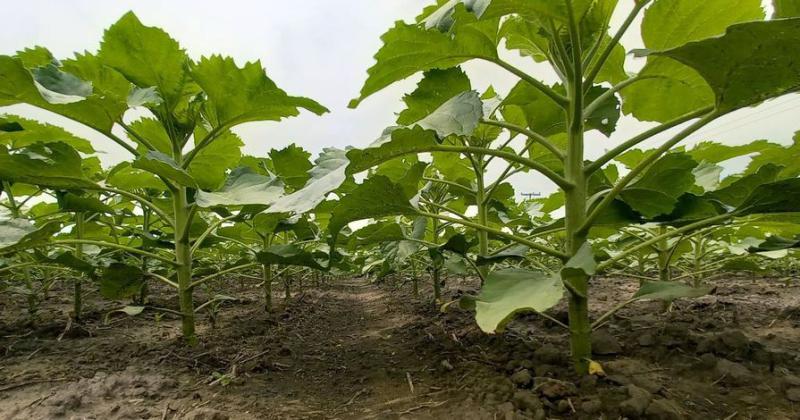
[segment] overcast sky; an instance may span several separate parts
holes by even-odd
[[[413,89],[418,77],[397,84],[371,97],[356,110],[347,109],[347,102],[357,95],[381,43],[379,38],[397,19],[410,20],[434,0],[297,0],[289,2],[267,1],[155,0],[117,1],[97,0],[29,0],[4,4],[4,21],[0,28],[0,54],[11,54],[26,47],[41,45],[48,48],[58,57],[69,57],[74,51],[97,50],[104,29],[129,10],[133,10],[146,25],[161,27],[179,41],[192,57],[216,53],[233,56],[239,64],[260,58],[271,79],[290,94],[310,96],[332,110],[321,118],[308,114],[279,123],[251,123],[236,129],[246,142],[245,153],[264,156],[270,148],[280,148],[294,141],[315,154],[325,147],[365,146],[378,137],[383,128],[393,123],[395,113],[402,110],[401,96]],[[792,96],[772,101],[758,108],[741,111],[715,122],[690,138],[688,144],[703,140],[714,140],[734,144],[765,138],[787,144],[800,126],[797,112],[800,98]],[[57,123],[95,141],[96,147],[105,153],[100,157],[107,166],[128,158],[119,147],[86,129],[26,106],[14,106],[0,111],[20,114]],[[476,89],[481,90],[492,84],[501,92],[508,90],[516,79],[486,63],[472,63],[465,66]],[[625,117],[611,140],[595,133],[587,138],[587,152],[593,156],[649,126]],[[518,192],[552,191],[552,187],[535,176],[521,175],[514,179]],[[542,65],[533,65],[511,53],[507,58],[549,82],[555,81],[553,74]],[[634,32],[625,38],[626,48],[637,47],[638,34]],[[642,64],[629,58],[629,69],[634,70]],[[732,164],[732,168],[741,167],[742,161]]]

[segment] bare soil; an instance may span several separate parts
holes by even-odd
[[[40,308],[38,320],[31,325],[23,301],[0,295],[0,419],[183,419],[206,420],[245,419],[523,419],[565,418],[740,419],[800,419],[800,286],[766,278],[731,278],[715,282],[715,294],[702,298],[675,302],[669,309],[657,302],[638,302],[621,311],[595,334],[595,357],[606,374],[578,377],[568,365],[567,332],[555,323],[531,314],[512,323],[504,334],[489,337],[476,328],[471,314],[454,306],[444,314],[427,299],[410,295],[410,286],[396,279],[377,285],[355,278],[305,290],[267,316],[257,290],[245,281],[228,280],[225,292],[241,299],[224,305],[213,329],[207,317],[199,319],[201,344],[187,348],[179,338],[179,322],[176,316],[148,311],[136,316],[106,313],[122,305],[88,294],[85,320],[66,329],[70,302],[66,290],[54,290]],[[596,279],[591,290],[597,314],[634,293],[638,282],[628,279]],[[450,300],[477,287],[473,279],[449,279],[445,294]],[[152,293],[152,306],[174,309],[175,298],[159,288]],[[567,321],[564,307],[552,311],[554,318]]]

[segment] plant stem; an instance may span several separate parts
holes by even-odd
[[[587,241],[587,234],[580,229],[587,216],[588,181],[583,168],[584,163],[583,72],[578,24],[575,18],[571,0],[565,0],[569,18],[569,28],[572,51],[573,78],[568,86],[570,105],[567,112],[568,132],[568,141],[565,165],[566,180],[575,187],[565,191],[565,225],[567,254],[571,257],[575,255]],[[571,355],[574,367],[579,374],[586,374],[591,356],[591,328],[588,305],[588,275],[577,270],[565,270],[562,279],[568,287],[568,306]]]
[[[73,305],[74,319],[78,322],[80,322],[82,313],[82,274],[78,274],[74,280],[73,287],[74,288],[73,292],[74,298]],[[78,240],[83,239],[84,227],[84,213],[78,212],[75,216],[75,235]],[[75,257],[80,260],[83,256],[83,244],[77,243],[75,249]]]
[[[193,298],[192,271],[192,261],[191,248],[187,231],[190,227],[189,212],[186,187],[179,186],[173,197],[173,204],[176,224],[175,235],[175,249],[177,265],[177,279],[180,310],[182,314],[182,332],[184,340],[191,346],[197,345],[197,338],[195,332],[195,315]]]
[[[483,155],[476,155],[473,166],[476,177],[476,182],[477,186],[476,191],[477,219],[477,223],[482,226],[488,226],[488,220],[485,182],[484,178]],[[489,252],[488,247],[489,240],[487,231],[480,229],[477,233],[478,239],[479,255],[488,255]],[[487,277],[489,266],[479,267],[480,277],[483,279]]]

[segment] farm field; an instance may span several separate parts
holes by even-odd
[[[42,7],[34,0],[8,8],[9,15],[24,16],[0,28],[0,419],[507,419],[800,419],[800,128],[796,116],[800,85],[800,0],[430,0],[409,0],[383,7],[311,0],[276,6],[231,7],[230,14],[210,14],[202,1],[172,16],[183,0],[155,5],[96,4],[97,8]],[[88,25],[51,32],[77,14]]]
[[[107,326],[102,315],[113,307],[102,301],[87,301],[87,323],[64,333],[62,316],[69,304],[54,296],[44,306],[40,325],[30,326],[7,304],[2,309],[3,382],[0,409],[12,419],[71,417],[86,418],[186,418],[190,419],[285,418],[597,418],[602,412],[609,418],[627,415],[640,403],[650,418],[724,418],[735,414],[743,418],[795,418],[798,382],[798,285],[762,278],[736,277],[717,282],[715,294],[675,306],[668,314],[660,315],[658,304],[642,302],[623,311],[602,330],[595,342],[607,375],[589,380],[577,378],[568,367],[564,334],[546,322],[527,317],[514,322],[505,336],[488,337],[474,326],[466,312],[439,313],[395,282],[373,286],[360,279],[347,279],[305,290],[289,301],[278,316],[264,316],[256,295],[247,296],[248,287],[230,292],[243,295],[241,302],[230,303],[214,329],[201,330],[205,343],[191,350],[180,345],[180,324],[175,317],[114,317]],[[604,307],[619,293],[634,293],[635,281],[603,278],[592,291]],[[475,280],[456,280],[445,292],[449,297],[476,288]],[[565,308],[556,308],[556,317],[565,318]],[[410,375],[414,389],[412,394],[406,374]]]

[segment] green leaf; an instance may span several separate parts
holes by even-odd
[[[467,91],[459,94],[451,98],[430,114],[420,120],[415,122],[415,125],[425,129],[435,131],[440,138],[444,138],[450,135],[465,136],[471,135],[477,128],[480,120],[483,116],[483,104],[480,99],[479,94],[475,91]]]
[[[516,260],[521,261],[525,259],[530,249],[527,245],[516,244],[504,250],[485,256],[479,254],[476,260],[476,265],[481,266],[493,264],[508,260]]]
[[[571,273],[578,273],[581,275],[590,276],[595,273],[597,264],[595,260],[591,245],[586,241],[575,254],[567,262],[562,268],[561,271],[562,278],[569,278]]]
[[[283,118],[299,115],[298,108],[304,108],[318,115],[328,112],[326,108],[308,98],[289,96],[268,78],[260,62],[247,63],[240,69],[231,58],[214,55],[210,57],[204,57],[196,64],[191,66],[191,73],[193,78],[208,96],[208,100],[203,109],[204,116],[215,127],[229,127],[246,122],[271,120],[278,121]]]
[[[765,241],[756,246],[748,248],[748,251],[752,253],[773,251],[796,248],[800,248],[800,236],[794,239],[789,239],[776,235],[772,235],[767,237]]]
[[[92,94],[92,87],[91,83],[85,81],[71,74],[62,71],[54,64],[49,64],[42,67],[38,67],[31,70],[37,88],[44,99],[51,104],[67,104],[81,101]]]
[[[743,216],[751,214],[788,213],[800,212],[800,178],[795,178],[759,185],[739,207],[737,211],[738,215]]]
[[[306,184],[310,177],[309,171],[314,167],[308,158],[312,155],[294,143],[280,150],[274,149],[270,151],[269,156],[273,163],[275,172],[283,181],[286,185],[294,189],[298,189],[302,187]]]
[[[800,89],[800,73],[794,59],[800,52],[800,17],[784,20],[742,23],[729,27],[724,36],[693,42],[677,48],[652,53],[658,56],[669,57],[695,69],[708,83],[716,94],[716,108],[721,112],[727,112],[757,104],[768,99],[780,96]]]
[[[686,153],[670,153],[661,158],[649,167],[639,178],[624,189],[620,196],[622,200],[644,216],[650,218],[671,213],[677,203],[679,197],[691,189],[696,182],[692,171],[699,165]]]
[[[428,116],[450,99],[463,92],[472,90],[468,76],[459,68],[455,67],[443,70],[433,69],[425,72],[415,91],[403,97],[407,108],[398,115],[397,123],[404,126],[408,126]]]
[[[135,160],[132,166],[135,168],[144,170],[176,182],[181,185],[194,188],[197,188],[197,183],[192,176],[178,165],[170,156],[158,151],[150,151]]]
[[[800,159],[796,158],[800,152],[800,132],[795,134],[793,143],[787,147],[772,143],[768,143],[760,150],[758,155],[754,156],[747,168],[746,173],[753,173],[759,170],[763,165],[772,164],[780,165],[784,167],[780,174],[780,178],[790,178],[800,176]]]
[[[240,137],[230,131],[226,131],[218,137],[211,143],[200,151],[191,162],[186,171],[197,181],[198,186],[203,189],[212,190],[216,190],[225,181],[228,170],[234,168],[242,158],[241,149],[244,143]],[[195,129],[195,142],[200,141],[199,138],[206,132],[199,127]]]
[[[400,225],[394,222],[383,222],[369,225],[362,228],[355,232],[350,236],[350,240],[353,246],[363,246],[378,243],[399,241],[406,239],[405,233]]]
[[[0,220],[0,254],[6,254],[15,252],[47,243],[62,228],[59,222],[49,222],[37,228],[28,221],[23,219],[12,219],[10,220]]]
[[[102,63],[116,70],[123,75],[132,83],[141,88],[156,87],[161,98],[172,108],[176,106],[182,94],[187,79],[185,70],[189,59],[185,52],[176,41],[160,28],[144,26],[133,12],[128,12],[105,32],[98,55]]]
[[[351,222],[363,219],[402,215],[414,215],[416,212],[402,186],[391,182],[389,178],[382,176],[374,176],[367,179],[360,185],[343,197],[333,210],[333,215],[329,223],[329,230],[334,239],[342,229]]]
[[[237,168],[230,175],[221,190],[214,192],[197,191],[195,198],[197,205],[203,208],[218,206],[265,205],[270,205],[283,195],[284,186],[280,179],[257,174],[246,168]]]
[[[21,59],[13,57],[0,55],[0,106],[23,103],[47,110],[77,121],[104,133],[110,133],[115,121],[121,117],[124,111],[113,99],[96,95],[92,95],[74,103],[52,103],[45,99],[37,87],[32,74],[23,64]]]
[[[58,203],[61,211],[70,212],[88,212],[113,214],[114,210],[110,207],[96,198],[91,196],[83,196],[70,192],[66,192],[57,194]]]
[[[451,29],[450,33],[444,33],[436,29],[427,29],[421,24],[409,24],[399,21],[387,32],[381,38],[384,44],[375,56],[376,64],[368,70],[369,77],[361,90],[359,97],[351,101],[349,106],[354,109],[362,101],[371,95],[396,82],[420,72],[436,69],[445,69],[456,66],[473,58],[496,59],[498,38],[497,31],[498,20],[479,21],[472,13],[465,10],[462,5],[455,8],[453,16],[460,22]]]
[[[783,168],[772,164],[767,164],[754,173],[742,177],[725,187],[707,194],[707,196],[733,208],[739,207],[753,192],[757,188],[763,184],[775,181]]]
[[[309,173],[311,177],[304,187],[279,199],[266,211],[272,213],[294,213],[301,214],[312,210],[326,198],[328,194],[341,186],[347,178],[346,171],[348,161],[344,151],[332,148],[326,148],[316,161],[314,166]]]
[[[160,105],[163,101],[156,87],[155,86],[147,88],[134,87],[129,94],[126,101],[127,105],[132,108],[142,106],[154,107]]]
[[[477,325],[485,332],[490,333],[501,332],[514,316],[520,313],[531,312],[543,312],[553,307],[562,299],[564,290],[561,280],[558,275],[549,275],[541,272],[512,268],[490,272],[478,296],[461,298],[462,307],[475,308]]]
[[[764,14],[760,0],[712,0],[701,2],[693,0],[662,0],[654,2],[646,11],[642,23],[642,38],[647,49],[657,51],[673,49],[691,42],[710,38],[724,33],[726,28],[735,23],[764,19]],[[623,90],[624,104],[623,108],[626,114],[631,114],[639,120],[665,122],[702,107],[714,104],[714,93],[698,72],[688,66],[664,57],[649,55],[647,63],[638,76],[651,78],[639,81]],[[722,68],[713,69],[721,74],[725,72]]]
[[[4,130],[0,128],[0,144],[5,144],[9,146],[13,149],[22,148],[40,142],[61,142],[67,144],[82,153],[94,153],[95,151],[91,144],[88,140],[78,137],[63,128],[14,115],[5,115],[0,118],[5,119],[9,124],[14,123],[18,129],[12,130]]]
[[[634,295],[632,299],[639,300],[659,300],[669,302],[681,298],[695,298],[704,296],[712,292],[713,287],[693,287],[681,282],[663,281],[644,281],[639,289]]]
[[[108,174],[106,181],[109,185],[116,187],[120,189],[130,191],[140,189],[149,189],[163,191],[167,189],[165,184],[157,177],[152,173],[142,170],[134,168],[127,162],[123,162],[111,169]]]
[[[320,252],[308,252],[295,245],[289,244],[274,245],[258,253],[257,258],[261,264],[275,264],[287,266],[297,266],[308,267],[320,270],[327,269],[320,262],[328,258],[327,254]]]
[[[773,18],[783,18],[796,17],[800,16],[800,1],[796,0],[773,0],[774,12]]]
[[[383,137],[366,149],[354,149],[347,152],[347,157],[351,163],[347,166],[347,174],[356,174],[379,164],[403,155],[423,153],[431,151],[439,144],[436,133],[430,130],[426,130],[418,126],[411,128],[396,128],[386,135],[388,142]]]
[[[114,300],[119,300],[135,296],[140,292],[145,280],[143,271],[138,267],[121,263],[113,263],[104,269],[99,280],[100,286],[100,293],[103,297]]]
[[[82,177],[82,164],[80,155],[68,145],[63,143],[36,143],[23,149],[17,150],[12,154],[4,147],[0,147],[0,179],[9,181],[56,188],[89,188],[96,187],[95,183]]]

